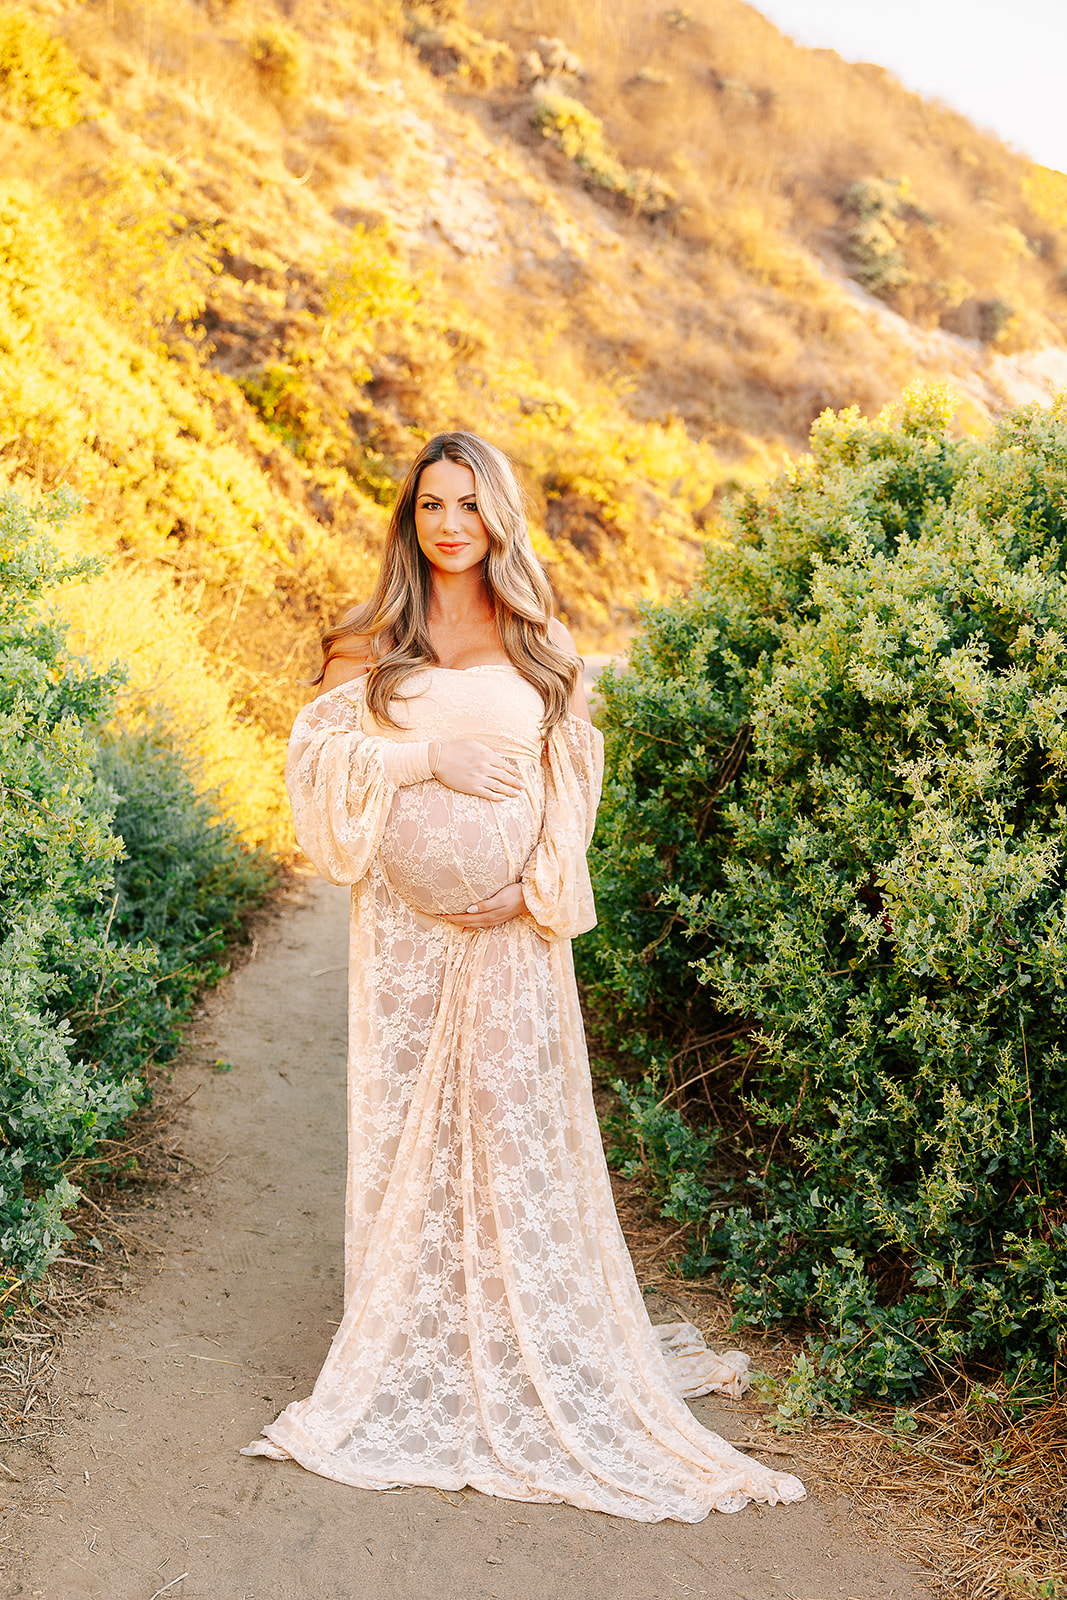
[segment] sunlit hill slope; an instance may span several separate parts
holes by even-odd
[[[725,498],[799,447],[825,406],[878,409],[917,375],[947,376],[961,392],[961,426],[1067,380],[1067,179],[1034,167],[952,113],[917,100],[881,71],[794,47],[740,0],[661,10],[631,1],[577,8],[550,0],[402,8],[369,0],[305,0],[300,4],[31,0],[0,12],[0,463],[6,479],[37,490],[67,480],[85,497],[78,544],[111,557],[106,573],[62,599],[86,652],[130,661],[126,716],[166,704],[251,837],[284,840],[277,777],[280,749],[321,624],[368,589],[397,476],[421,440],[439,427],[469,426],[496,438],[523,466],[537,538],[563,612],[585,648],[617,648],[632,625],[637,600],[684,582]]]

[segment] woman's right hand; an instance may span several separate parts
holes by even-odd
[[[492,800],[510,799],[522,789],[522,780],[509,761],[495,753],[479,740],[470,739],[441,742],[434,767],[434,777],[454,791]]]

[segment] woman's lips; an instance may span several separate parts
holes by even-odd
[[[444,553],[455,553],[468,547],[466,542],[457,542],[453,543],[439,542],[437,548]]]

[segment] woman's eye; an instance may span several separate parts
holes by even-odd
[[[464,509],[472,513],[477,513],[477,505],[473,502],[469,502],[465,504]]]

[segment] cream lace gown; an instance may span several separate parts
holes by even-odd
[[[570,715],[542,741],[540,696],[508,665],[486,665],[459,671],[434,667],[408,680],[397,713],[402,732],[377,727],[366,712],[362,679],[327,692],[302,711],[293,730],[287,776],[299,843],[328,880],[352,885],[349,1050],[349,1165],[344,1316],[310,1398],[290,1405],[245,1453],[293,1458],[316,1473],[359,1487],[466,1486],[520,1501],[560,1501],[640,1520],[700,1520],[710,1511],[803,1498],[799,1480],[767,1470],[697,1424],[681,1395],[743,1392],[747,1357],[713,1355],[689,1324],[651,1327],[616,1216],[592,1096],[569,939],[595,922],[586,861],[602,770],[602,736]],[[512,759],[526,781],[517,798],[494,802],[459,794],[426,777],[425,741],[472,737]],[[467,931],[442,923],[433,912],[461,910],[521,877],[529,913],[490,930]]]

